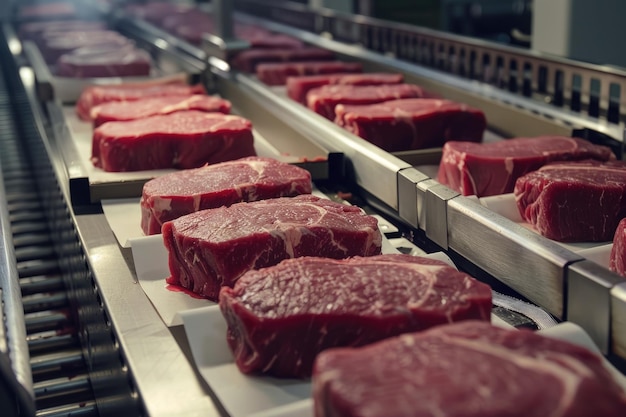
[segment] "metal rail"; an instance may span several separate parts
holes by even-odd
[[[346,14],[328,9],[311,9],[304,5],[287,1],[269,5],[261,0],[234,0],[237,10],[250,15],[270,20],[329,37],[341,42],[360,45],[366,49],[382,53],[401,60],[446,72],[465,79],[480,81],[508,92],[545,103],[549,103],[555,107],[590,117],[609,124],[623,124],[626,119],[626,70],[610,66],[585,63],[524,49],[451,34],[439,31],[357,15]]]

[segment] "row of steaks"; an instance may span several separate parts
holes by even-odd
[[[255,59],[243,60],[247,65],[239,65],[242,70],[254,70],[261,81],[278,80],[275,84],[284,84],[289,97],[364,139],[389,152],[443,147],[437,180],[464,195],[487,196],[514,193],[521,217],[543,236],[562,242],[599,242],[612,240],[619,221],[626,216],[626,165],[615,158],[610,148],[592,144],[579,138],[555,137],[517,138],[491,143],[481,143],[486,124],[485,118],[480,110],[446,100],[427,98],[430,94],[417,86],[403,83],[402,75],[382,73],[361,73],[358,64],[344,63],[346,71],[354,74],[295,75],[323,71],[323,62],[263,63],[260,51],[249,50],[240,54]],[[273,71],[279,74],[271,78],[266,74]],[[327,61],[328,66],[338,65],[333,61]]]
[[[381,237],[376,220],[360,209],[310,195],[310,178],[305,170],[269,159],[255,157],[199,168],[186,177],[181,170],[145,183],[142,208],[176,209],[185,215],[162,224],[163,238],[169,254],[170,283],[183,286],[217,301],[229,328],[225,336],[241,373],[288,378],[312,378],[315,416],[465,416],[469,406],[476,414],[522,416],[540,410],[543,415],[576,416],[600,410],[602,416],[618,416],[626,403],[626,396],[603,366],[599,356],[569,343],[548,339],[528,331],[504,330],[490,324],[491,288],[441,261],[406,255],[381,255]],[[192,198],[167,200],[167,189],[180,191],[188,177],[194,189],[206,181],[223,182],[200,198],[203,206],[212,205],[216,208],[194,211]],[[276,195],[299,194],[292,197],[269,197],[271,187],[276,187]],[[523,381],[523,390],[502,381]],[[590,398],[602,402],[601,410],[590,403]],[[523,401],[530,395],[534,402]]]
[[[153,67],[152,59],[148,52],[136,46],[134,41],[107,27],[103,21],[73,20],[49,20],[30,22],[22,24],[19,29],[20,39],[34,42],[39,49],[43,58],[50,68],[52,73],[58,76],[77,78],[99,78],[141,76],[147,76],[151,74]]]

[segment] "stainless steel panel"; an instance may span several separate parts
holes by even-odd
[[[611,300],[610,304],[611,310],[611,322],[612,344],[612,352],[623,359],[626,359],[626,283],[622,283],[615,286],[611,290]]]
[[[567,320],[577,323],[586,330],[604,354],[609,354],[611,347],[611,291],[614,286],[622,283],[626,283],[626,279],[591,261],[585,260],[568,266],[567,273]]]
[[[447,207],[447,202],[455,197],[459,195],[459,193],[440,184],[427,188],[425,197],[426,236],[444,249],[448,250],[448,230]]]
[[[417,183],[417,191],[416,200],[418,220],[419,227],[427,233],[429,227],[436,227],[436,223],[433,218],[430,225],[429,224],[428,219],[430,215],[426,204],[428,190],[433,187],[440,185],[436,180],[432,179],[428,179]],[[447,223],[445,227],[447,231]],[[434,230],[431,232],[435,233]]]
[[[414,168],[407,168],[399,171],[398,174],[398,212],[401,218],[414,227],[419,227],[418,217],[417,196],[417,184],[430,178],[427,175]]]
[[[568,264],[583,258],[559,245],[515,223],[492,212],[483,206],[467,198],[459,196],[449,201],[447,205],[448,231],[448,241],[449,247],[521,294],[560,319],[564,319],[565,309],[565,269]]]

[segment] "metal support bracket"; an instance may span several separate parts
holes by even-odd
[[[623,277],[613,273],[596,263],[588,260],[570,264],[567,273],[567,306],[566,311],[567,319],[581,326],[590,336],[605,355],[611,351],[611,289],[616,285],[626,281]]]
[[[461,194],[431,179],[420,181],[417,185],[417,204],[419,225],[425,232],[427,237],[445,250],[448,249],[448,231],[447,208],[447,201]]]
[[[418,214],[418,191],[417,184],[430,178],[427,175],[412,167],[398,171],[398,211],[401,218],[406,221],[412,226],[419,227]]]

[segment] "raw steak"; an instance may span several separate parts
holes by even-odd
[[[151,97],[133,101],[111,102],[94,107],[91,112],[91,117],[94,121],[94,128],[108,121],[125,121],[143,118],[148,116],[168,114],[179,111],[190,110],[196,110],[206,112],[216,112],[228,114],[231,108],[231,103],[227,100],[215,96],[211,96],[200,94],[195,95],[177,96]]]
[[[170,83],[154,83],[156,82],[144,83],[111,85],[107,86],[91,86],[84,89],[79,98],[76,105],[76,111],[78,116],[83,120],[92,122],[91,113],[92,108],[98,105],[109,102],[118,101],[133,101],[150,97],[161,97],[173,95],[177,96],[197,94],[205,94],[206,92],[202,85],[197,85],[191,86],[178,81]]]
[[[626,277],[626,218],[620,221],[615,232],[613,239],[613,244],[611,250],[609,262],[609,269],[620,274],[621,275]]]
[[[465,321],[433,328],[421,333],[406,334],[359,348],[334,348],[321,353],[316,360],[312,382],[315,417],[343,416],[348,417],[392,416],[397,417],[468,417],[472,416],[513,417],[543,416],[562,417],[582,417],[591,416],[614,417],[622,416],[626,407],[626,394],[603,365],[601,357],[582,347],[563,341],[546,337],[528,330],[509,330],[478,321]]]
[[[444,146],[437,178],[439,182],[465,195],[488,196],[508,193],[512,192],[517,178],[542,166],[551,161],[592,159],[603,160],[616,159],[611,150],[607,147],[596,145],[582,139],[558,136],[542,136],[529,138],[517,138],[481,144],[457,141],[449,141]]]
[[[336,114],[335,123],[341,126],[352,133],[368,141],[389,152],[441,147],[446,142],[450,140],[459,140],[477,142],[481,142],[486,126],[486,118],[481,110],[447,100],[418,98],[394,100],[371,105],[338,105],[335,109]]]
[[[301,195],[251,202],[236,203],[230,206],[200,211],[163,224],[162,231],[164,241],[169,254],[170,277],[167,282],[181,286],[215,301],[222,286],[232,286],[239,277],[247,271],[274,265],[285,259],[306,256],[318,256],[338,259],[354,256],[372,256],[381,252],[382,237],[375,217],[367,215],[358,207],[345,205],[311,195]]]
[[[101,30],[97,31],[52,32],[46,32],[41,35],[43,38],[40,44],[41,53],[45,61],[49,64],[55,64],[61,56],[82,47],[90,47],[107,46],[117,48],[127,47],[132,45],[129,39],[114,31],[106,30]]]
[[[162,23],[163,29],[184,40],[193,44],[200,45],[205,34],[212,32],[214,29],[214,24],[211,16],[208,15],[195,9],[192,9],[187,12],[165,18]]]
[[[160,234],[162,223],[196,211],[230,205],[238,202],[250,201],[312,193],[311,174],[304,169],[269,158],[249,157],[188,170],[178,171],[155,178],[144,184],[140,203],[142,212],[141,225],[145,235]]]
[[[601,241],[612,240],[619,221],[626,216],[626,162],[620,161],[603,162],[592,160],[586,161],[562,162],[551,163],[521,177],[516,182],[514,192],[519,211],[523,219],[534,226],[539,233],[548,238],[562,242]]]
[[[76,16],[77,12],[75,5],[69,1],[54,1],[43,4],[33,4],[20,6],[17,12],[19,19],[29,20],[32,19],[67,19]]]
[[[318,61],[331,61],[335,59],[335,55],[333,52],[319,48],[309,47],[304,48],[271,49],[263,48],[248,49],[240,52],[232,59],[231,64],[234,69],[244,72],[254,73],[257,65],[261,63],[278,62]]]
[[[61,56],[56,64],[56,72],[59,76],[79,78],[110,77],[147,76],[150,74],[152,63],[150,55],[146,51],[136,48],[131,45],[122,48],[114,45],[98,45],[96,46],[82,47]]]
[[[286,79],[287,94],[290,98],[303,104],[306,104],[306,95],[312,89],[326,85],[333,85],[337,84],[346,85],[367,85],[398,84],[403,83],[404,79],[403,74],[387,73],[367,73],[363,74],[340,74],[320,75],[298,76],[291,76]]]
[[[492,306],[490,287],[438,260],[398,254],[336,260],[314,257],[305,257],[286,260],[275,266],[247,272],[235,284],[234,288],[223,287],[220,293],[219,304],[228,326],[227,339],[238,367],[242,373],[263,373],[281,377],[310,377],[315,357],[323,350],[339,346],[361,346],[392,336],[425,329],[450,322],[470,319],[489,320]]]
[[[269,49],[290,49],[303,48],[304,44],[299,40],[288,35],[276,34],[268,34],[261,31],[254,31],[252,30],[242,31],[238,34],[236,29],[235,34],[242,39],[247,40],[252,48]]]
[[[125,6],[125,10],[127,13],[156,25],[160,25],[164,19],[170,16],[190,12],[188,5],[176,4],[164,1],[159,1],[157,2],[152,2],[144,4],[129,4]]]
[[[357,86],[351,85],[328,85],[313,89],[307,95],[307,106],[314,111],[330,120],[335,121],[335,107],[340,104],[358,105],[373,104],[391,100],[406,98],[418,98],[427,97],[427,93],[422,88],[415,85],[407,84],[396,84],[392,85]]]
[[[41,42],[43,34],[47,32],[64,32],[87,31],[98,31],[106,29],[106,23],[99,21],[75,20],[55,20],[53,21],[38,21],[21,24],[19,28],[19,35],[22,40],[31,40],[37,43]]]
[[[288,77],[295,76],[323,74],[346,73],[358,73],[362,72],[362,64],[338,61],[311,61],[309,62],[268,63],[261,63],[256,66],[256,74],[259,80],[265,84],[274,86],[285,85]]]
[[[199,167],[203,165],[227,161],[247,156],[255,156],[251,122],[238,116],[192,111],[182,111],[166,115],[157,115],[131,121],[105,123],[94,130],[92,148],[92,162],[97,167],[113,172],[174,168],[182,169]]]

